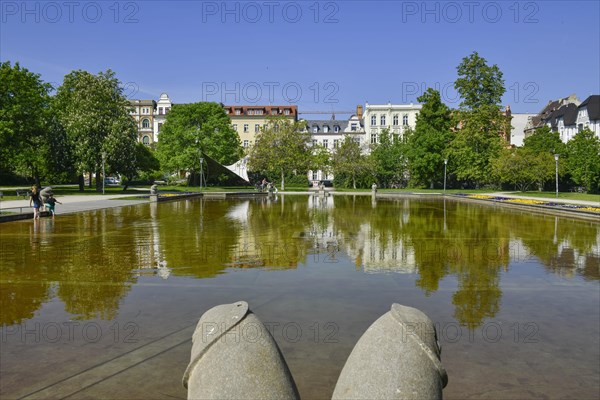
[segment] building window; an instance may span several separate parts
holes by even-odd
[[[142,141],[142,142],[144,145],[148,145],[150,144],[150,140],[149,136],[145,135],[144,134]]]
[[[243,147],[246,148],[249,146],[249,142],[248,140],[244,140],[243,143]]]
[[[318,126],[314,125],[316,126],[313,126],[313,133],[318,133]]]
[[[150,127],[150,123],[149,119],[143,119],[142,124],[142,128],[148,128]]]
[[[372,126],[376,126],[377,124],[377,120],[376,115],[373,115],[371,118],[371,124]]]
[[[277,115],[277,109],[272,109],[271,112],[272,115]]]
[[[329,131],[329,127],[328,125],[324,125],[323,130],[324,128],[324,133],[328,133]]]
[[[352,123],[351,126],[351,131],[357,131],[357,125],[356,123]]]
[[[165,114],[166,114],[170,111],[170,107],[166,107],[165,110]]]
[[[290,110],[289,109],[285,109],[284,112],[285,115],[289,115],[290,114]]]
[[[360,145],[361,141],[360,138],[353,138],[353,140],[352,138],[353,142],[359,145]]]
[[[317,139],[312,139],[312,146],[316,146],[317,144]]]
[[[233,124],[233,131],[234,129],[237,133],[237,128],[238,128],[237,124]]]
[[[255,133],[258,133],[260,130],[260,124],[255,124]]]
[[[157,132],[160,132],[163,124],[162,123],[158,123],[157,128]]]
[[[386,117],[385,115],[381,115],[380,120],[382,126],[385,126],[386,124]]]
[[[334,131],[335,133],[339,133],[340,129],[341,128],[337,125],[334,126]]]
[[[403,117],[403,126],[408,126],[408,114],[404,114]]]
[[[394,114],[393,117],[393,124],[394,126],[398,126],[399,124],[399,118],[398,114]]]
[[[338,139],[334,139],[333,146],[334,149],[338,148],[339,142],[339,140]]]
[[[313,171],[312,174],[312,178],[313,180],[317,180],[318,178],[318,171]]]
[[[324,139],[323,142],[323,146],[324,148],[328,148],[328,139]]]
[[[159,113],[159,115],[163,115],[163,111],[164,111],[163,107],[159,107],[158,109]]]
[[[376,144],[377,142],[377,134],[371,134],[371,144]]]
[[[241,115],[242,112],[241,109],[235,109],[235,115]]]
[[[243,132],[246,133],[248,133],[249,132],[249,128],[248,124],[244,124],[243,128]]]

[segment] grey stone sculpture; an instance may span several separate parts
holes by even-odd
[[[183,378],[183,384],[188,390],[188,399],[299,399],[298,391],[290,372],[277,345],[269,332],[257,317],[250,311],[246,302],[240,301],[235,303],[217,306],[209,310],[200,318],[193,336],[191,359]]]
[[[440,349],[435,328],[431,320],[422,312],[414,308],[393,304],[390,310],[371,325],[356,344],[341,373],[333,394],[333,399],[410,399],[421,400],[442,398],[442,389],[446,386],[448,379],[440,360]]]
[[[48,198],[52,195],[53,195],[53,190],[51,186],[48,186],[41,190],[39,194],[40,194],[41,197],[43,202],[45,203]]]

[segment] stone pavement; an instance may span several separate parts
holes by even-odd
[[[56,204],[55,211],[56,215],[72,213],[84,211],[124,206],[143,203],[150,201],[147,199],[132,199],[145,193],[140,193],[140,195],[134,194],[114,195],[116,194],[98,195],[80,195],[56,196],[56,199],[64,204]],[[29,199],[17,200],[1,201],[0,206],[0,210],[4,210],[21,213],[29,213],[33,214],[33,208],[29,206]]]

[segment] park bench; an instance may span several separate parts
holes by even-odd
[[[18,197],[22,196],[27,197],[29,194],[29,190],[27,189],[16,189],[16,196]]]

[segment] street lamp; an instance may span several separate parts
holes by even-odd
[[[555,172],[556,190],[556,198],[558,198],[559,187],[558,178],[558,168],[559,154],[554,154],[555,162],[556,162],[555,167]]]
[[[444,160],[444,195],[446,191],[446,176],[448,160],[447,158],[445,159]]]

